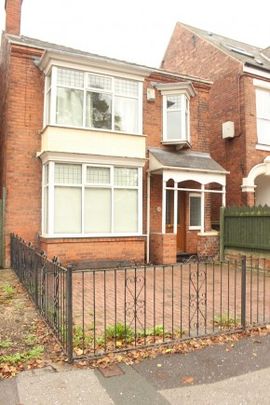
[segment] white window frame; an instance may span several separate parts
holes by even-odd
[[[200,224],[196,226],[192,226],[190,225],[191,221],[191,202],[190,204],[191,198],[199,198],[200,200],[200,212],[202,216],[202,213],[202,197],[200,193],[189,193],[189,230],[201,230],[202,222],[202,217],[201,218]]]
[[[142,167],[137,167],[126,165],[107,165],[73,162],[66,161],[58,162],[50,161],[43,165],[42,175],[43,173],[42,182],[42,236],[49,238],[70,238],[97,237],[142,236],[143,226],[143,211],[142,184],[143,180],[142,178],[143,172]],[[55,187],[62,187],[73,187],[77,188],[80,187],[82,191],[81,196],[81,206],[82,210],[81,225],[82,232],[74,234],[75,233],[66,234],[68,233],[54,233],[54,209]],[[112,191],[111,210],[111,223],[112,231],[107,233],[84,233],[84,194],[86,188],[108,188]],[[138,212],[137,214],[138,232],[123,232],[119,233],[113,232],[114,220],[114,203],[113,194],[115,189],[119,189],[138,190]],[[73,185],[64,183],[65,184],[56,183],[54,178],[55,164],[63,164],[80,165],[82,168],[82,183]],[[113,172],[115,167],[138,169],[138,186],[118,186],[114,185],[113,180],[114,179]],[[86,175],[87,167],[95,167],[110,168],[110,184],[91,184],[86,182]],[[45,229],[45,193],[44,191],[47,186],[48,190],[48,215],[47,219],[48,225],[48,233]],[[48,183],[45,182],[45,166],[48,165]]]
[[[44,118],[43,116],[44,127],[49,125],[79,129],[84,129],[98,131],[113,132],[127,134],[134,134],[129,132],[116,130],[114,128],[115,121],[114,112],[114,97],[116,97],[114,87],[115,80],[119,79],[137,83],[138,89],[138,93],[137,97],[133,96],[122,96],[131,99],[136,99],[138,112],[137,121],[137,131],[133,133],[136,135],[142,135],[143,131],[143,84],[141,81],[122,76],[115,76],[94,71],[95,70],[82,70],[74,68],[62,66],[52,66],[45,79],[44,106]],[[83,126],[77,126],[57,124],[56,120],[56,116],[57,84],[57,73],[58,69],[72,70],[84,73],[84,87],[82,88],[73,87],[71,89],[83,90]],[[108,129],[91,127],[86,126],[86,94],[90,91],[107,94],[111,94],[112,98],[112,128]],[[87,75],[91,74],[105,78],[109,78],[112,82],[112,87],[110,91],[104,89],[92,88],[87,86]],[[50,90],[50,104],[48,107],[48,94]],[[48,108],[50,111],[50,121],[47,114]],[[72,87],[62,85],[59,87],[70,88]],[[49,88],[49,76],[51,76],[51,83]]]
[[[186,142],[190,142],[190,105],[189,98],[186,93],[181,93],[179,91],[171,93],[167,94],[163,94],[163,142],[171,143],[180,142],[178,143]],[[180,109],[181,115],[181,125],[180,129],[179,134],[184,134],[184,136],[177,138],[168,138],[167,123],[167,115],[168,111],[167,104],[167,98],[171,96],[179,96],[181,99],[181,104],[182,108]]]
[[[255,88],[255,92],[256,110],[256,122],[257,138],[257,142],[256,149],[261,150],[270,150],[270,130],[269,133],[269,141],[266,143],[261,141],[259,137],[258,128],[258,121],[269,121],[270,123],[270,114],[268,118],[258,116],[257,99],[257,97],[258,91],[262,91],[267,92],[270,94],[270,83],[266,81],[257,79],[253,79],[253,84]]]

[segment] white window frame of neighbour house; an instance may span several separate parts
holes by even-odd
[[[141,81],[121,76],[115,76],[98,72],[68,68],[66,67],[53,66],[46,77],[45,90],[44,119],[44,124],[65,127],[89,129],[97,131],[105,131],[135,134],[142,134],[142,112],[143,84]],[[81,93],[82,111],[82,118],[80,123],[57,122],[57,95],[60,88],[63,90],[71,90],[69,96]],[[90,124],[90,111],[94,112],[87,103],[87,97],[91,98],[94,94],[102,98],[106,98],[111,101],[111,110],[109,114],[112,124],[108,127],[101,128]],[[117,119],[117,103],[120,111],[118,115],[121,124],[121,111],[122,113],[122,118],[129,114],[131,118],[123,120],[123,128],[118,128]],[[67,72],[67,79],[76,84],[69,85],[59,81],[63,72]],[[78,80],[72,79],[68,74],[73,74],[77,76]],[[103,81],[104,88],[100,87]]]
[[[201,230],[202,220],[201,216],[202,214],[201,206],[202,202],[201,194],[197,193],[189,193],[189,229],[192,230]],[[198,198],[200,201],[199,207],[200,219],[200,223],[197,225],[191,225],[191,199],[194,198]]]
[[[270,88],[256,88],[256,108],[257,130],[257,141],[259,145],[265,145],[270,146]]]
[[[175,92],[177,93],[164,94],[163,97],[163,141],[166,142],[190,142],[190,130],[189,107],[189,99],[186,94]],[[179,123],[179,135],[175,137],[171,137],[168,131],[168,122],[170,113],[178,113]],[[168,105],[168,100],[171,98],[177,98],[179,103],[179,107],[169,110]]]
[[[142,168],[138,167],[133,167],[118,165],[106,165],[63,162],[53,162],[51,161],[43,165],[43,185],[42,232],[43,236],[48,237],[102,237],[125,236],[135,236],[142,235]],[[80,203],[80,212],[81,216],[80,220],[81,232],[75,233],[61,233],[55,232],[55,189],[60,187],[71,189],[71,188],[80,189],[81,198]],[[110,194],[110,207],[109,211],[110,223],[110,232],[96,232],[88,233],[84,231],[85,227],[85,204],[86,190],[97,190],[102,189],[109,190]],[[137,215],[135,221],[138,227],[136,231],[115,232],[116,225],[114,221],[115,217],[115,211],[114,207],[115,199],[115,193],[118,190],[133,190],[137,191]],[[55,168],[58,163],[60,165],[77,166],[81,168],[81,183],[56,183],[55,178]],[[114,173],[116,168],[123,169],[130,169],[137,170],[137,185],[133,186],[127,185],[116,185],[114,179],[116,179]],[[105,168],[109,170],[110,176],[110,183],[87,183],[87,167],[92,168]]]

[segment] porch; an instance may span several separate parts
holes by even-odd
[[[171,264],[179,261],[183,257],[195,254],[201,256],[215,256],[219,249],[219,233],[213,227],[219,220],[219,211],[221,206],[225,206],[226,200],[226,176],[227,172],[206,153],[190,152],[171,152],[152,148],[150,152],[150,160],[148,180],[149,198],[149,234],[150,262],[154,263]]]

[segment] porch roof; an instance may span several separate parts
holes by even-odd
[[[188,151],[182,151],[176,152],[168,151],[158,148],[149,148],[150,156],[150,171],[155,172],[164,169],[184,170],[217,173],[226,175],[228,172],[220,165],[207,153]]]

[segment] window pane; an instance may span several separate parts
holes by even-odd
[[[182,104],[182,97],[180,96],[167,96],[167,110],[170,111],[177,111],[181,110]]]
[[[269,120],[261,119],[257,119],[257,133],[258,143],[266,145],[270,145],[270,118]]]
[[[78,87],[83,88],[84,86],[84,74],[83,72],[69,69],[62,69],[58,68],[57,71],[57,84],[69,87]]]
[[[77,126],[82,126],[83,122],[83,91],[65,88],[57,88],[57,103],[56,122],[57,124]]]
[[[121,79],[115,79],[115,94],[118,95],[134,97],[138,97],[138,84],[137,82]]]
[[[132,233],[138,232],[138,194],[137,190],[114,190],[114,232],[128,232]]]
[[[49,124],[51,119],[50,115],[51,99],[51,90],[49,90],[47,94],[46,105],[46,123]]]
[[[89,92],[87,94],[87,107],[86,124],[88,127],[95,128],[112,129],[112,99],[111,95],[101,93]]]
[[[48,233],[48,187],[45,187],[44,190],[44,208],[43,206],[44,212],[44,232],[47,233]]]
[[[119,186],[130,186],[130,187],[134,186],[138,186],[138,169],[134,168],[115,168],[114,171],[114,185]]]
[[[201,226],[201,198],[199,197],[190,197],[190,226]]]
[[[47,163],[44,167],[44,178],[43,182],[44,180],[44,185],[47,184],[48,184],[49,178],[49,167]]]
[[[82,176],[81,172],[82,170],[81,165],[58,164],[55,164],[55,183],[66,184],[81,184],[82,180]]]
[[[181,139],[186,137],[181,136],[181,111],[168,111],[167,114],[167,138],[168,140],[173,139],[171,140],[177,139]]]
[[[81,233],[81,189],[77,188],[65,187],[55,187],[55,208],[54,215],[55,213],[54,224],[54,233]]]
[[[268,91],[257,89],[256,92],[256,111],[257,117],[262,118],[264,118],[270,120],[270,92]]]
[[[92,184],[109,184],[110,182],[110,170],[109,168],[95,167],[87,167],[86,182]]]
[[[115,113],[114,117],[115,121],[115,130],[133,133],[138,133],[138,101],[135,99],[130,99],[122,97],[115,97]]]
[[[89,74],[88,77],[88,84],[87,82],[88,87],[96,88],[101,89],[107,90],[111,90],[112,84],[112,79],[107,77],[97,76],[98,75]]]
[[[107,189],[97,189],[92,188],[88,189],[85,189],[85,233],[107,233],[111,232],[111,190]]]

